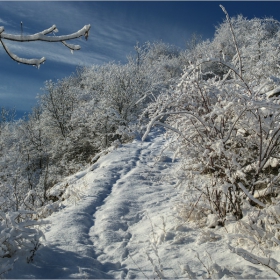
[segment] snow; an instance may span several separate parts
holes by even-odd
[[[116,278],[126,279],[143,278],[163,278],[192,277],[190,278],[206,277],[210,272],[213,278],[276,278],[276,273],[256,263],[262,259],[258,258],[255,265],[237,254],[245,253],[241,250],[233,249],[229,244],[238,234],[234,221],[229,221],[227,227],[220,227],[216,225],[216,218],[212,216],[208,217],[208,226],[215,226],[215,229],[207,227],[203,229],[193,222],[187,222],[179,218],[175,209],[177,204],[182,200],[182,193],[175,188],[176,181],[173,177],[178,161],[172,162],[172,152],[167,150],[161,152],[166,142],[161,131],[153,129],[143,142],[137,138],[131,143],[121,145],[105,155],[101,155],[99,159],[87,169],[65,179],[64,183],[57,185],[53,191],[61,190],[67,185],[67,189],[72,190],[60,206],[60,210],[45,219],[51,223],[42,228],[45,238],[31,263],[26,263],[25,258],[20,258],[14,263],[14,268],[4,276],[8,279],[15,278],[44,279],[57,278],[63,279]],[[273,258],[273,265],[278,264],[275,260],[277,253]],[[254,254],[247,257],[253,258]]]

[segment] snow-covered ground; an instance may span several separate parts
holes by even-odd
[[[277,278],[276,274],[263,266],[255,265],[230,251],[228,244],[234,236],[226,232],[225,228],[214,229],[200,228],[193,223],[187,223],[177,218],[177,213],[174,209],[177,203],[181,200],[182,196],[174,187],[176,182],[172,175],[178,162],[172,162],[172,152],[166,150],[161,154],[165,141],[160,131],[154,130],[144,142],[137,140],[119,147],[108,154],[103,156],[89,168],[64,180],[69,183],[68,190],[74,190],[64,202],[60,210],[47,218],[51,223],[43,228],[46,238],[37,252],[33,262],[28,264],[24,259],[20,259],[14,264],[14,269],[7,274],[5,278],[62,278],[66,279],[73,278],[83,279],[98,278],[147,278],[151,279],[165,276],[169,278],[188,277],[186,264],[190,269],[189,276],[194,278],[207,276],[206,269],[215,270],[215,263],[222,268],[216,267],[217,273],[211,276],[219,278],[225,277],[242,278]]]

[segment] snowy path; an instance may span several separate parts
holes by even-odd
[[[24,258],[20,258],[15,264],[13,270],[9,272],[6,278],[67,279],[96,279],[100,278],[131,279],[147,278],[152,279],[159,278],[155,271],[156,267],[161,269],[165,277],[171,278],[189,277],[184,268],[188,265],[194,273],[192,278],[207,277],[206,268],[215,263],[226,269],[219,269],[215,277],[219,279],[225,276],[237,279],[275,278],[275,273],[264,267],[247,262],[241,257],[231,252],[228,247],[233,235],[226,232],[225,228],[213,229],[199,227],[194,223],[185,223],[176,219],[174,207],[181,197],[174,188],[172,177],[176,164],[171,161],[172,152],[159,153],[164,145],[164,140],[161,134],[154,131],[145,142],[137,140],[123,146],[102,157],[89,168],[65,179],[69,182],[68,188],[80,189],[82,195],[74,206],[74,195],[64,202],[65,206],[60,211],[53,214],[47,219],[52,222],[44,229],[46,240],[35,256],[33,263],[27,264]],[[274,257],[280,257],[276,250]],[[197,257],[201,258],[202,262]]]
[[[128,258],[129,253],[133,255],[133,241],[145,242],[138,239],[138,234],[144,234],[147,242],[151,228],[150,224],[144,223],[139,230],[136,226],[142,219],[147,220],[146,213],[153,216],[163,207],[168,207],[167,201],[171,202],[169,197],[173,194],[176,199],[176,195],[168,183],[163,184],[159,182],[164,177],[164,171],[171,163],[171,158],[163,157],[163,161],[155,164],[154,158],[160,155],[160,151],[163,145],[163,139],[155,133],[145,142],[135,140],[131,143],[124,146],[103,157],[93,165],[90,172],[84,173],[75,183],[83,192],[82,199],[74,206],[67,206],[62,210],[53,214],[47,219],[53,223],[45,229],[46,242],[43,247],[38,251],[34,263],[27,265],[21,262],[15,263],[15,269],[8,274],[8,278],[17,278],[18,274],[22,278],[79,278],[83,277],[92,278],[124,278],[128,273],[133,274],[125,262]],[[136,252],[139,248],[139,243],[135,248]],[[143,244],[144,249],[147,244]]]

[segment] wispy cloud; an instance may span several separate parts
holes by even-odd
[[[0,24],[3,25],[1,24],[6,25],[9,23],[1,18],[0,19]]]

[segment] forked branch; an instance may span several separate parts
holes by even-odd
[[[44,41],[49,42],[60,42],[72,51],[81,49],[80,45],[69,44],[64,41],[66,41],[78,38],[82,36],[87,40],[91,26],[86,24],[83,28],[76,32],[71,34],[59,36],[51,35],[53,36],[45,36],[50,33],[59,32],[55,25],[54,25],[49,28],[38,33],[31,35],[17,35],[4,33],[4,27],[0,27],[0,41],[3,47],[6,52],[10,57],[10,58],[19,63],[31,65],[39,67],[46,59],[43,57],[40,59],[31,59],[21,58],[11,52],[6,45],[2,39],[6,40],[20,42]]]

